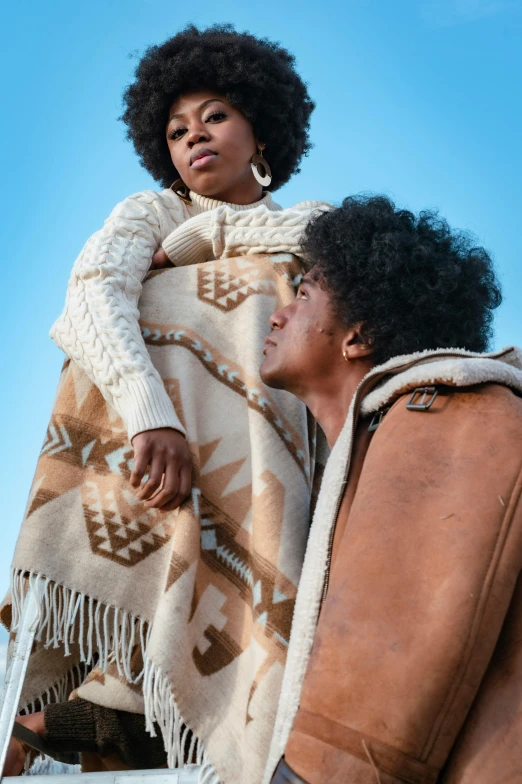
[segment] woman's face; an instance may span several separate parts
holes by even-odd
[[[258,147],[251,124],[241,112],[230,105],[224,97],[209,91],[203,90],[182,95],[171,104],[166,134],[172,161],[180,176],[189,189],[201,195],[238,204],[250,204],[262,198],[262,188],[253,176],[250,161]]]

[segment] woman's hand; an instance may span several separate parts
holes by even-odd
[[[26,750],[20,741],[12,737],[9,744],[4,767],[3,776],[19,776],[25,765]],[[16,721],[41,736],[45,736],[44,712],[38,712],[36,713],[18,717]]]
[[[134,469],[129,480],[133,488],[138,489],[135,497],[144,502],[146,507],[170,511],[179,507],[190,493],[192,461],[186,439],[180,432],[171,428],[160,428],[139,433],[131,440],[134,451]],[[141,486],[142,480],[148,469],[148,481]]]
[[[7,777],[20,775],[24,767],[25,761],[25,751],[20,741],[12,737],[9,743],[4,767],[3,776]]]
[[[174,266],[168,257],[164,249],[160,246],[157,251],[153,255],[150,269],[155,270]]]

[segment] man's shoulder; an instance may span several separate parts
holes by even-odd
[[[451,383],[437,381],[433,383],[427,382],[401,391],[389,404],[388,409],[397,416],[412,414],[435,414],[440,417],[445,416],[450,417],[459,410],[472,416],[482,416],[488,411],[490,417],[496,416],[522,418],[522,393],[506,384],[494,380],[459,386]]]
[[[467,386],[453,386],[448,384],[426,385],[402,392],[380,416],[376,415],[369,425],[375,428],[366,457],[358,493],[365,491],[381,509],[415,509],[415,513],[437,521],[446,519],[446,515],[463,519],[472,511],[476,525],[490,526],[493,519],[501,518],[518,486],[522,471],[522,399],[519,393],[508,386],[497,382],[486,382]]]
[[[513,448],[518,452],[522,464],[522,395],[518,390],[497,381],[488,381],[464,386],[441,383],[421,385],[402,392],[391,404],[384,418],[388,420],[388,432],[401,433],[412,449],[415,442],[424,453],[424,459],[428,459],[432,450],[443,452],[462,451],[467,449],[482,452],[486,461],[500,459],[502,453]]]

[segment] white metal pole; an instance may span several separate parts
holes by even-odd
[[[182,769],[171,770],[165,769],[122,771],[114,771],[99,773],[62,774],[56,775],[43,775],[31,776],[29,784],[163,784],[198,784],[200,770],[200,766],[188,766]],[[79,782],[78,775],[83,779]]]
[[[0,774],[3,773],[4,766],[13,726],[18,710],[22,688],[35,635],[39,604],[43,594],[44,578],[37,578],[29,587],[25,599],[22,614],[13,647],[8,669],[5,677],[0,714]]]

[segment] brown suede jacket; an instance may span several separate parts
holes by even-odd
[[[283,754],[285,759],[271,781],[317,784],[510,784],[522,781],[522,381],[519,351],[507,350],[502,354],[483,356],[444,351],[398,359],[372,371],[362,383],[327,466],[311,531],[297,602],[280,707],[265,783]]]

